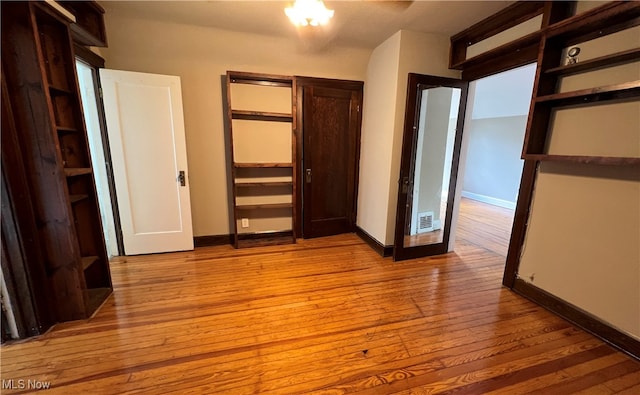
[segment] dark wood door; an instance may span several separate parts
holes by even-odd
[[[361,118],[362,82],[315,79],[301,79],[298,84],[303,93],[302,112],[303,156],[300,178],[303,188],[303,226],[302,233],[305,238],[318,237],[350,232],[354,231],[356,208],[357,182]]]
[[[468,86],[468,82],[447,78],[409,73],[403,140],[397,207],[394,249],[393,256],[395,260],[401,260],[446,253],[448,248],[456,185]]]

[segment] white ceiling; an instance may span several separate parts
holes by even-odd
[[[310,27],[297,29],[289,22],[282,10],[293,1],[101,1],[107,13],[137,18],[157,20],[273,36],[295,37],[304,42],[321,42],[323,47],[328,44],[370,48],[374,48],[397,31],[403,29],[431,33],[440,33],[450,36],[510,5],[514,1],[338,1],[324,0],[327,7],[335,10],[335,16],[326,27],[314,28]]]

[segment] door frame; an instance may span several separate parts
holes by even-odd
[[[351,222],[351,227],[355,230],[357,207],[361,137],[362,121],[363,93],[364,81],[332,79],[300,76],[294,76],[296,87],[296,111],[295,118],[297,123],[296,128],[296,152],[297,162],[294,169],[298,181],[296,184],[296,191],[297,197],[295,202],[297,215],[295,227],[295,234],[306,238],[303,225],[305,213],[303,209],[303,186],[304,150],[304,87],[315,87],[358,91],[357,107],[355,120],[358,126],[356,131],[354,153],[355,162],[353,170],[354,177],[352,210],[350,214]]]
[[[402,260],[434,255],[444,254],[448,251],[456,189],[462,139],[466,109],[468,82],[463,80],[412,73],[408,73],[408,80],[403,135],[403,139],[396,212],[396,219],[393,256],[393,260]],[[435,88],[438,87],[448,87],[461,89],[455,138],[454,142],[445,220],[443,228],[443,241],[439,243],[412,247],[404,247],[404,242],[408,196],[409,189],[413,187],[413,167],[415,160],[420,110],[418,94],[425,88]],[[403,186],[408,180],[407,189],[403,191]]]
[[[113,215],[113,225],[115,230],[118,255],[124,255],[124,244],[117,198],[115,191],[115,182],[113,172],[111,153],[108,138],[104,110],[102,95],[102,90],[100,80],[99,69],[105,68],[105,60],[100,56],[96,54],[82,45],[74,44],[75,57],[93,69],[94,77],[94,90],[96,93],[95,99],[97,108],[103,154],[104,155],[108,186],[109,194]]]

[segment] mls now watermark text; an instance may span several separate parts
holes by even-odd
[[[6,390],[21,390],[25,389],[32,390],[45,390],[51,388],[51,382],[32,379],[2,379],[2,385],[1,389]]]

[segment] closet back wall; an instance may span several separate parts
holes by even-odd
[[[226,162],[227,150],[224,133],[223,97],[220,77],[230,70],[289,75],[298,75],[341,79],[364,80],[371,49],[349,48],[331,46],[320,52],[304,53],[297,41],[297,37],[281,38],[227,31],[204,27],[141,19],[121,14],[108,2],[104,2],[109,47],[100,50],[106,61],[107,68],[181,76],[182,87],[194,233],[195,236],[231,234],[229,215],[228,184]]]

